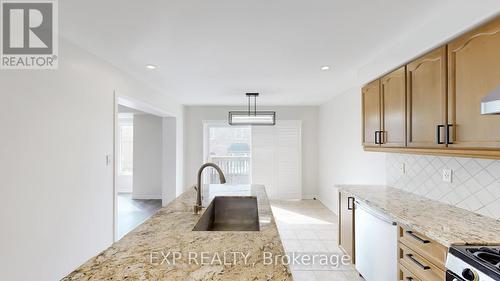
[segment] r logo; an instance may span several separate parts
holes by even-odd
[[[58,65],[58,13],[57,8],[58,0],[0,0],[0,40],[0,69],[57,69]]]
[[[53,24],[52,3],[3,3],[3,54],[52,54],[53,48]]]

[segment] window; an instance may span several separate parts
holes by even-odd
[[[120,175],[132,175],[133,171],[133,117],[119,117],[119,152],[118,171]]]
[[[241,126],[235,127],[224,124],[213,123],[215,124],[206,124],[205,129],[205,141],[206,145],[205,156],[205,161],[214,163],[221,167],[226,177],[227,183],[234,184],[251,184],[251,126]],[[219,183],[218,174],[212,169],[207,179],[209,183]]]
[[[234,136],[234,140],[239,141],[243,141],[248,137],[244,134],[248,131],[243,128],[234,127],[236,128],[233,131]]]

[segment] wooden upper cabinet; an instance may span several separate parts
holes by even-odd
[[[446,45],[415,60],[407,65],[407,145],[410,147],[431,148],[435,147],[442,148],[445,146],[445,133],[447,98],[447,84],[446,70],[447,66],[446,57]],[[438,144],[437,139],[439,134],[440,139]]]
[[[448,82],[449,100],[448,107],[449,121],[452,125],[450,131],[452,144],[447,145],[453,148],[500,148],[500,115],[481,115],[480,110],[481,99],[500,86],[500,17],[493,21],[454,40],[448,46]]]
[[[381,114],[382,118],[381,123],[381,128],[382,132],[381,136],[381,146],[388,147],[406,147],[406,72],[404,66],[381,78],[381,85],[380,89],[381,95]]]
[[[381,122],[380,97],[380,84],[379,80],[376,80],[363,87],[362,92],[363,125],[363,146],[379,146],[376,140],[376,135],[380,130],[381,126]]]

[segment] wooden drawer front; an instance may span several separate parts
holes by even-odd
[[[399,261],[401,268],[404,267],[406,268],[419,279],[429,281],[440,281],[445,280],[445,272],[424,258],[401,243],[399,243]]]
[[[400,228],[400,232],[399,241],[417,253],[443,270],[445,269],[445,264],[447,252],[447,248],[436,242],[421,234],[404,228]]]
[[[421,281],[416,276],[403,266],[399,265],[401,266],[399,267],[401,272],[400,273],[401,281]]]

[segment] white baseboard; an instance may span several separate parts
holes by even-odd
[[[337,215],[338,215],[338,206],[336,206],[330,202],[326,201],[328,200],[324,200],[319,196],[318,195],[317,200],[318,200],[328,209]]]
[[[162,199],[162,195],[160,194],[132,194],[132,199],[146,200],[149,199]]]
[[[303,193],[302,198],[304,200],[311,200],[315,198],[318,199],[318,195],[310,194],[308,194],[304,195]]]

